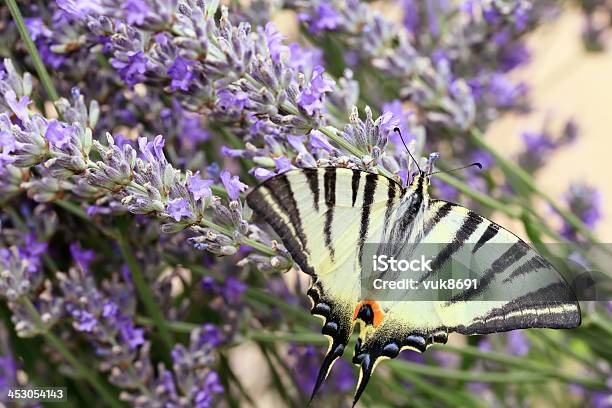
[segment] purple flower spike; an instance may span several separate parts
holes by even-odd
[[[187,91],[190,85],[193,80],[194,76],[193,72],[190,71],[189,67],[195,63],[179,57],[177,57],[168,71],[168,75],[172,78],[171,85],[170,85],[172,90],[179,90]]]
[[[96,318],[90,313],[86,311],[79,312],[78,323],[76,326],[77,330],[83,331],[85,332],[89,332],[93,331],[96,326],[98,322]]]
[[[325,150],[328,152],[332,152],[336,150],[329,142],[327,138],[323,133],[317,130],[312,130],[310,133],[310,144],[312,148],[321,149]]]
[[[326,92],[332,92],[335,81],[323,75],[324,69],[321,65],[314,68],[312,79],[311,79],[309,84],[299,97],[298,104],[311,116],[315,114],[315,111],[321,110],[323,107],[323,98]]]
[[[46,27],[44,23],[42,18],[36,17],[26,18],[25,21],[26,26],[33,40],[35,41],[40,38],[47,38],[52,36],[53,32]]]
[[[166,159],[164,154],[163,149],[165,142],[162,136],[158,134],[152,142],[150,142],[144,137],[138,139],[138,143],[140,152],[145,160],[150,163],[158,163],[156,162],[166,163]]]
[[[194,389],[192,390],[195,406],[198,408],[209,408],[214,406],[215,400],[215,394],[223,393],[224,389],[220,382],[219,378],[216,372],[210,371],[206,376],[204,383],[201,387],[194,386]]]
[[[274,160],[276,167],[278,173],[282,173],[291,170],[292,166],[291,160],[284,156],[280,156],[282,157],[274,158]]]
[[[105,318],[109,318],[116,317],[119,311],[117,304],[115,302],[108,300],[103,306],[102,312],[102,316]]]
[[[101,14],[104,10],[99,2],[87,0],[88,1],[66,0],[57,0],[57,5],[65,12],[72,17],[77,19],[86,21],[88,16],[88,15],[92,15]]]
[[[227,89],[224,89],[218,92],[218,101],[217,103],[220,108],[225,111],[235,110],[240,111],[244,109],[247,105],[249,101],[249,97],[245,92],[239,91],[233,92]]]
[[[83,249],[79,243],[72,243],[70,246],[70,251],[73,258],[78,265],[85,271],[89,271],[89,267],[91,263],[95,257],[94,251],[92,250]]]
[[[198,172],[192,176],[188,177],[188,189],[193,195],[195,200],[199,200],[204,199],[212,195],[210,187],[214,182],[211,180],[206,180],[201,178]]]
[[[221,152],[224,156],[233,157],[243,157],[246,150],[242,149],[233,149],[226,146],[222,146],[221,151]]]
[[[122,338],[128,345],[131,350],[133,350],[144,343],[144,329],[140,328],[135,328],[132,321],[130,319],[126,319],[121,322],[119,327]]]
[[[190,204],[186,199],[182,198],[179,198],[172,200],[167,204],[166,209],[167,213],[178,223],[182,217],[187,217],[189,218],[194,216],[190,208]]]
[[[282,55],[289,49],[283,44],[284,37],[277,29],[274,23],[267,23],[265,27],[265,32],[269,51],[272,58],[276,63],[280,63]]]
[[[509,353],[519,356],[524,356],[528,354],[530,349],[530,345],[528,340],[523,332],[519,331],[511,331],[506,334],[507,342],[507,349]]]
[[[14,151],[16,147],[16,141],[14,137],[11,133],[4,131],[0,131],[0,146],[2,153],[6,154],[10,153]]]
[[[316,12],[317,16],[310,16],[306,14],[300,14],[299,17],[301,21],[307,22],[310,32],[315,34],[325,30],[335,30],[341,23],[341,15],[336,11],[332,5],[326,2],[321,2],[317,7]]]
[[[271,177],[272,177],[276,174],[275,173],[269,170],[262,168],[255,168],[252,172],[252,173],[258,181],[264,181]]]
[[[70,143],[71,137],[72,128],[66,126],[56,120],[52,120],[49,125],[45,134],[45,138],[49,141],[50,145],[57,148],[63,148]]]
[[[150,9],[146,2],[142,0],[128,0],[123,3],[123,10],[125,14],[126,21],[130,24],[141,25],[143,24],[147,15],[150,11]]]
[[[128,55],[128,60],[126,61],[114,58],[109,59],[111,64],[118,72],[120,76],[128,85],[132,87],[138,83],[142,82],[144,79],[148,60],[143,51],[133,52]]]
[[[219,346],[223,343],[223,335],[215,325],[211,324],[205,324],[202,328],[200,333],[200,337],[199,341],[203,344],[199,346],[201,347],[205,344],[208,344],[215,348]]]
[[[221,294],[226,301],[231,304],[235,304],[240,302],[240,299],[247,286],[242,282],[238,279],[234,277],[228,277],[225,281],[222,289],[221,290]]]
[[[13,90],[7,90],[4,95],[6,102],[11,109],[20,120],[25,121],[28,119],[28,111],[27,107],[31,102],[30,97],[26,96],[21,97],[19,101],[17,101],[17,96]]]
[[[229,197],[233,200],[237,200],[241,192],[245,191],[249,186],[239,181],[239,176],[231,176],[230,172],[226,170],[221,173],[220,177],[222,182],[228,193]]]

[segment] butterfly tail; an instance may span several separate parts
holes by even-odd
[[[360,366],[360,375],[359,379],[355,393],[352,407],[356,405],[367,385],[370,379],[375,365],[375,361],[369,353],[364,353],[353,357],[353,363]]]
[[[312,403],[322,384],[331,370],[332,367],[336,360],[344,354],[345,344],[340,343],[333,340],[331,345],[324,359],[318,374],[314,388],[310,399],[308,405],[310,407]]]

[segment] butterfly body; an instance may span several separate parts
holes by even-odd
[[[328,337],[330,344],[317,379],[313,397],[333,365],[344,352],[355,325],[360,328],[352,362],[360,366],[360,376],[354,402],[359,399],[376,365],[382,360],[396,357],[405,348],[423,353],[432,343],[446,343],[449,333],[480,334],[534,327],[569,328],[580,324],[579,306],[569,286],[552,266],[518,237],[491,221],[459,205],[428,198],[429,176],[423,172],[416,175],[406,189],[389,178],[364,171],[332,167],[294,170],[269,179],[249,193],[246,200],[256,215],[264,219],[279,236],[302,271],[312,276],[312,285],[307,293],[312,301],[311,313],[323,319],[323,335]],[[431,269],[409,275],[418,285],[438,281],[459,265],[478,281],[479,287],[453,291],[444,299],[417,299],[410,296],[371,299],[364,295],[362,284],[369,260],[374,255],[408,259],[422,253],[431,253]],[[399,274],[386,272],[377,276],[395,280]]]

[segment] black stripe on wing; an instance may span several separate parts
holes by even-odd
[[[390,220],[391,215],[394,209],[396,193],[396,185],[393,183],[389,183],[388,190],[386,206],[385,215],[385,230],[387,225]]]
[[[434,259],[431,264],[431,271],[423,275],[419,281],[422,282],[430,277],[434,273],[438,272],[443,265],[458,251],[471,236],[475,232],[478,227],[484,220],[481,216],[473,212],[468,212],[467,216],[462,224],[455,234],[453,240],[442,249]]]
[[[370,217],[371,206],[373,202],[378,178],[377,174],[368,173],[366,177],[366,182],[364,187],[364,191],[360,229],[358,245],[358,257],[360,265],[362,265],[362,258],[363,248],[368,232]]]
[[[478,334],[488,334],[498,332],[503,332],[517,329],[538,328],[568,329],[579,326],[581,322],[580,308],[575,296],[565,282],[556,282],[508,302],[501,307],[492,310],[471,324],[467,325],[461,325],[453,329],[459,333],[467,335]]]
[[[313,196],[313,205],[316,211],[319,212],[319,187],[318,170],[310,168],[306,168],[301,170],[307,179],[310,190]]]
[[[324,184],[325,202],[327,209],[325,214],[324,235],[325,244],[329,251],[331,260],[334,261],[335,252],[332,240],[332,227],[334,214],[334,210],[336,202],[336,168],[330,167],[325,169],[324,178]]]
[[[353,173],[351,181],[352,195],[352,206],[354,207],[355,205],[358,193],[361,176],[361,171],[357,170],[353,170]]]
[[[267,180],[263,187],[267,189],[280,208],[282,208],[287,216],[288,216],[295,230],[297,236],[300,241],[303,248],[307,251],[307,239],[304,233],[300,214],[290,183],[285,174],[281,174]]]
[[[247,195],[247,203],[257,216],[263,218],[265,222],[269,224],[279,236],[294,260],[299,265],[303,272],[313,276],[315,275],[314,269],[308,262],[306,252],[300,243],[292,233],[288,225],[283,220],[281,216],[271,206],[266,203],[264,194],[259,187]]]
[[[426,237],[436,225],[440,222],[450,213],[452,209],[455,204],[448,202],[444,202],[438,210],[426,221],[425,226],[423,232],[423,237]]]
[[[499,231],[500,227],[496,224],[491,222],[488,226],[487,228],[479,238],[472,250],[472,254],[479,250],[483,245],[494,237]]]
[[[503,272],[512,265],[520,261],[531,249],[527,244],[521,241],[514,243],[514,244],[492,263],[491,267],[484,273],[480,279],[477,287],[468,289],[454,296],[450,300],[450,302],[464,301],[472,299],[485,291],[493,280],[495,275]]]
[[[518,277],[534,271],[545,267],[552,268],[551,264],[543,258],[539,256],[535,256],[525,262],[513,271],[508,277],[504,279],[503,283],[508,283]]]

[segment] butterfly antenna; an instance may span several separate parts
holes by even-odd
[[[475,162],[468,165],[448,170],[439,170],[428,174],[428,176],[429,176],[440,173],[448,173],[464,169],[471,167],[475,167],[474,166],[479,168],[480,171],[483,167],[481,163],[477,162]]]
[[[399,136],[408,154],[411,158],[415,164],[420,174],[421,172],[421,170],[419,165],[417,161],[411,153],[404,140],[400,130],[398,127],[395,127],[394,130]]]

